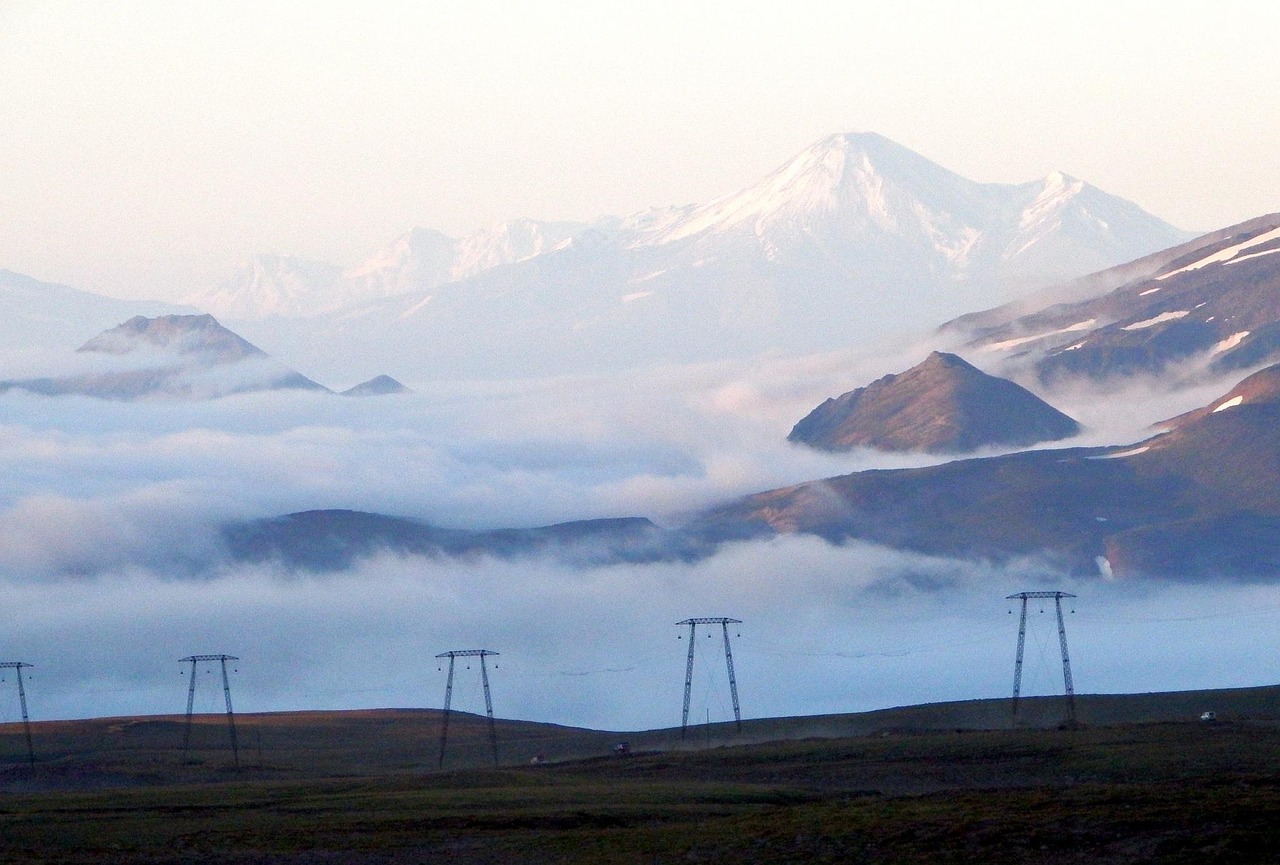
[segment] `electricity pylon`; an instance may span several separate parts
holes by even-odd
[[[1064,689],[1067,702],[1067,724],[1073,728],[1076,724],[1076,711],[1073,682],[1061,602],[1062,598],[1076,598],[1073,594],[1057,591],[1034,591],[1012,594],[1005,599],[1021,599],[1021,609],[1012,700],[1012,721],[1016,724],[1018,712],[1025,642],[1027,606],[1028,599],[1054,599],[1064,679]]]
[[[731,623],[740,624],[742,620],[720,617],[701,617],[687,619],[675,624],[680,625],[689,625],[689,643],[684,690],[681,734],[683,739],[687,731],[690,703],[696,629],[698,624],[721,624],[723,632],[723,643],[737,731],[741,732],[741,721],[735,674],[727,625]]]
[[[23,669],[33,665],[19,661],[0,662],[0,669],[14,669],[16,676],[26,744],[28,752],[29,763],[34,766],[34,755],[28,711],[23,680]]]
[[[195,689],[196,685],[197,664],[201,662],[220,661],[229,736],[232,749],[235,768],[239,770],[238,745],[232,702],[226,665],[227,661],[236,661],[240,658],[224,654],[203,654],[190,656],[180,659],[180,663],[190,663],[191,667],[186,712],[183,747],[183,758],[185,763],[188,754],[191,736]]]
[[[485,649],[472,649],[451,651],[439,654],[437,658],[449,658],[449,665],[442,721],[439,757],[438,766],[443,767],[451,707],[455,659],[459,657],[479,657],[480,661],[490,740],[495,767],[499,764],[496,741],[496,731],[492,707],[490,687],[485,660],[487,656],[497,656],[498,652]]]

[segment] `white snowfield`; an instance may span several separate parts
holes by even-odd
[[[1280,247],[1274,248],[1244,255],[1237,256],[1226,262],[1227,265],[1239,263],[1245,261],[1254,259],[1273,254],[1280,253]]]
[[[1215,355],[1233,349],[1239,345],[1243,340],[1249,336],[1250,332],[1246,330],[1238,332],[1222,340],[1216,344],[1211,351],[1211,355]]]
[[[1150,450],[1149,446],[1139,446],[1125,451],[1097,456],[1087,457],[1087,459],[1094,460],[1104,460],[1125,458],[1135,456],[1146,452]]]
[[[1139,330],[1153,327],[1166,322],[1183,318],[1189,314],[1190,310],[1182,310],[1165,312],[1153,317],[1121,327],[1123,330],[1130,331]]]
[[[1156,277],[1159,280],[1164,280],[1179,274],[1199,269],[1215,263],[1234,263],[1280,251],[1280,249],[1267,250],[1251,254],[1241,254],[1273,240],[1280,239],[1280,228],[1276,228],[1241,243],[1223,249],[1195,262]]]
[[[1022,337],[1001,341],[984,346],[982,350],[987,352],[1004,351],[1022,345],[1040,341],[1051,337],[1090,329],[1097,323],[1097,319],[1089,319],[1057,330],[1046,332],[1032,336]],[[1079,343],[1071,348],[1078,348],[1084,343]]]
[[[1245,398],[1241,395],[1237,395],[1214,408],[1213,413],[1219,412],[1241,405]]]

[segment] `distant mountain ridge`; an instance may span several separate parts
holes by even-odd
[[[877,134],[849,133],[824,138],[757,183],[705,205],[655,208],[623,219],[608,217],[589,224],[515,221],[459,242],[419,228],[336,279],[323,267],[310,297],[287,287],[305,271],[256,270],[273,278],[188,300],[228,311],[240,331],[277,354],[306,360],[308,368],[324,369],[328,359],[316,347],[341,346],[374,368],[410,368],[419,378],[439,375],[475,377],[559,374],[660,362],[695,362],[772,351],[813,352],[939,324],[948,317],[1001,302],[1030,288],[1114,265],[1178,243],[1189,236],[1133,205],[1059,172],[1022,185],[972,182]]]
[[[516,558],[550,554],[568,564],[584,566],[622,562],[641,563],[693,557],[697,554],[683,548],[671,535],[644,518],[589,519],[533,528],[474,530],[440,528],[418,520],[350,510],[332,509],[300,512],[267,519],[236,522],[223,526],[222,537],[227,553],[236,561],[272,562],[289,568],[319,572],[347,569],[360,560],[376,554],[417,555],[432,557],[479,557]]]
[[[267,390],[329,390],[285,366],[207,315],[136,316],[88,341],[75,351],[91,366],[91,370],[57,377],[19,379],[0,382],[0,391],[18,389],[50,396],[75,394],[115,400],[161,399],[206,399],[238,393]]]
[[[846,450],[859,446],[889,451],[913,451],[937,453],[965,453],[985,447],[1018,447],[1067,438],[1082,431],[1078,423],[1017,384],[982,372],[956,355],[935,351],[919,364],[903,373],[885,376],[870,384],[825,401],[795,425],[787,440],[826,450]]]
[[[500,223],[457,240],[431,229],[414,228],[363,261],[347,267],[285,255],[257,254],[242,264],[233,275],[217,287],[189,294],[183,302],[228,319],[255,319],[277,317],[302,317],[338,311],[366,302],[459,281],[497,267],[541,254],[587,228],[584,224],[519,219]]]

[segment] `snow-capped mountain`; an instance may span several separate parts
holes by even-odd
[[[495,224],[458,240],[431,229],[414,228],[360,262],[346,267],[284,255],[256,254],[217,288],[188,295],[184,302],[229,319],[293,318],[325,314],[407,292],[425,290],[471,277],[487,270],[547,252],[586,228],[580,223],[544,222],[520,219]]]
[[[587,224],[571,222],[542,222],[524,219],[517,219],[504,222],[474,233],[457,242],[448,281],[461,280],[502,265],[518,262],[553,250],[588,228]]]
[[[233,275],[214,289],[188,296],[183,301],[217,316],[229,318],[302,315],[328,311],[342,304],[337,293],[342,275],[341,268],[327,263],[307,260],[288,255],[258,254],[241,264]]]
[[[1007,286],[1048,281],[1117,263],[1186,239],[1188,235],[1145,213],[1140,208],[1058,171],[1025,185],[983,184],[971,181],[875,133],[848,133],[824,138],[754,186],[699,208],[637,240],[633,245],[668,245],[691,239],[700,250],[724,245],[729,239],[753,248],[770,261],[808,266],[818,257],[852,270],[907,270],[917,276],[958,282],[982,280]]]
[[[422,228],[414,228],[373,254],[364,261],[343,270],[340,289],[335,298],[336,305],[341,306],[421,289],[427,289],[451,280],[458,241],[434,230]],[[314,314],[320,310],[313,310],[309,313]]]
[[[1116,197],[1060,173],[1029,183],[1007,185],[972,182],[877,134],[848,134],[826,137],[757,183],[705,205],[655,208],[624,219],[606,218],[593,224],[510,222],[450,245],[443,235],[415,230],[363,264],[348,268],[329,292],[329,302],[314,302],[309,319],[258,325],[249,320],[279,309],[267,295],[256,311],[239,313],[236,327],[279,353],[321,370],[332,357],[334,375],[352,373],[351,362],[366,363],[368,375],[391,365],[420,377],[561,373],[654,362],[706,360],[775,350],[802,352],[840,347],[893,333],[920,330],[967,311],[992,306],[1026,290],[1126,261],[1185,240],[1188,235]]]

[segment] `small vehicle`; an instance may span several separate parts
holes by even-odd
[[[1205,711],[1200,716],[1200,721],[1208,723],[1217,721],[1216,711]]]

